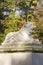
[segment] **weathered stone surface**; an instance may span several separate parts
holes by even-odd
[[[43,65],[43,53],[32,53],[32,65]]]
[[[37,53],[25,52],[18,52],[16,53],[0,53],[0,65],[43,65],[43,53]]]
[[[1,53],[0,56],[0,65],[32,65],[32,56],[30,52],[28,53],[29,52],[25,53],[21,53],[19,52],[17,53]]]

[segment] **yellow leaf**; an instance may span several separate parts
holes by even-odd
[[[33,3],[37,3],[37,1],[33,1]]]
[[[34,26],[35,29],[36,27],[36,23],[34,22],[32,22]]]

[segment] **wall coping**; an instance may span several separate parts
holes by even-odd
[[[8,53],[21,52],[34,52],[43,53],[43,44],[25,44],[27,45],[23,45],[19,46],[21,45],[13,46],[15,45],[11,46],[6,46],[2,45],[4,46],[0,45],[0,53]]]

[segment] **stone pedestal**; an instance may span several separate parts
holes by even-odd
[[[32,65],[43,65],[43,53],[32,53]]]
[[[17,53],[0,53],[0,65],[32,65],[32,54],[29,52],[22,52],[24,53],[20,52],[15,52]]]
[[[25,52],[17,52],[15,53],[0,53],[0,65],[43,65],[43,53],[37,53]]]

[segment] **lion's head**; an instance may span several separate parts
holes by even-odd
[[[23,30],[28,32],[31,33],[33,32],[34,28],[34,26],[32,22],[25,22],[25,23],[22,28]]]

